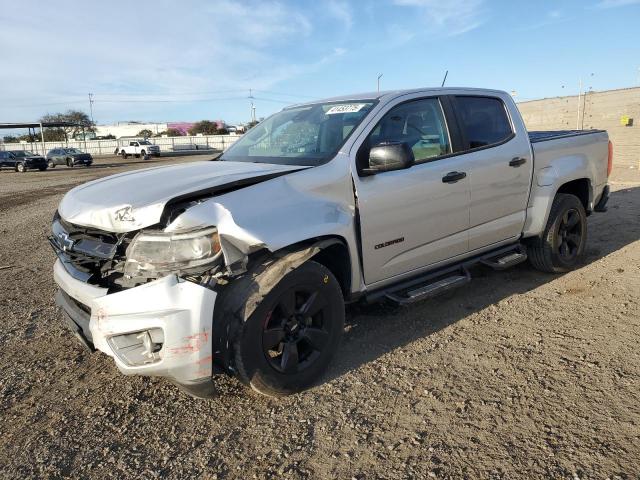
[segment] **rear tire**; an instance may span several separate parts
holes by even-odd
[[[46,166],[42,166],[38,167],[40,171],[46,171],[48,167],[45,165]]]
[[[307,261],[284,276],[266,293],[249,318],[243,318],[239,333],[233,343],[234,358],[237,375],[242,382],[263,395],[278,397],[300,392],[315,384],[325,371],[338,348],[344,325],[344,303],[340,285],[331,272],[324,266],[314,261]],[[257,275],[256,280],[260,288],[261,279]]]
[[[123,159],[127,159],[128,157],[127,153],[123,150],[121,151],[121,155]]]
[[[584,255],[587,237],[587,221],[585,209],[581,202],[576,196],[569,194],[557,194],[553,202],[546,227],[542,238],[536,238],[532,240],[527,249],[528,258],[533,267],[539,270],[550,273],[561,273],[574,269]]]
[[[26,172],[27,171],[27,167],[23,164],[25,163],[18,163],[15,168],[16,171],[22,173]]]
[[[49,160],[48,163],[48,168],[52,168],[51,169],[55,168],[56,165],[54,161],[53,160]]]

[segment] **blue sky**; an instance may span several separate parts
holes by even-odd
[[[0,39],[0,122],[37,120],[42,114],[74,108],[88,111],[88,92],[94,93],[94,117],[97,123],[132,120],[173,121],[223,118],[232,124],[249,120],[249,88],[253,91],[258,116],[265,116],[290,103],[375,89],[377,74],[382,73],[382,90],[439,85],[446,70],[450,70],[446,85],[486,87],[515,91],[517,101],[577,93],[579,78],[583,78],[585,89],[602,90],[640,85],[640,0],[525,1],[457,0],[344,0],[312,1],[254,0],[186,1],[112,1],[99,3],[61,0],[47,2],[2,0]]]

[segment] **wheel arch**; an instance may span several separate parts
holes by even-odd
[[[215,333],[213,337],[214,364],[228,370],[231,358],[231,342],[238,333],[241,326],[241,319],[249,317],[266,294],[289,272],[306,262],[312,260],[318,262],[330,271],[339,283],[345,297],[350,284],[351,266],[348,247],[344,238],[337,236],[329,236],[305,240],[288,246],[273,253],[264,248],[250,255],[246,271],[224,284],[214,287],[219,296],[213,313],[212,328]]]

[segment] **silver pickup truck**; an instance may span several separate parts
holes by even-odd
[[[215,161],[151,168],[107,177],[77,187],[66,193],[54,217],[50,242],[58,256],[53,275],[60,288],[56,298],[72,331],[89,348],[107,353],[123,373],[166,377],[194,396],[212,396],[214,373],[230,373],[260,393],[277,396],[299,392],[318,381],[336,352],[343,330],[346,302],[383,300],[408,305],[470,282],[469,266],[479,263],[500,270],[527,260],[543,272],[563,272],[578,266],[587,240],[587,215],[606,210],[613,151],[605,131],[527,132],[513,99],[505,92],[480,89],[441,88],[353,95],[288,107],[258,124]]]

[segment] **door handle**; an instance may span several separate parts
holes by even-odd
[[[509,162],[509,166],[514,167],[518,167],[525,163],[527,159],[519,157],[515,157]]]
[[[445,183],[455,183],[460,180],[465,178],[466,177],[466,173],[464,172],[460,172],[455,171],[447,173],[443,178],[442,176],[442,182]]]

